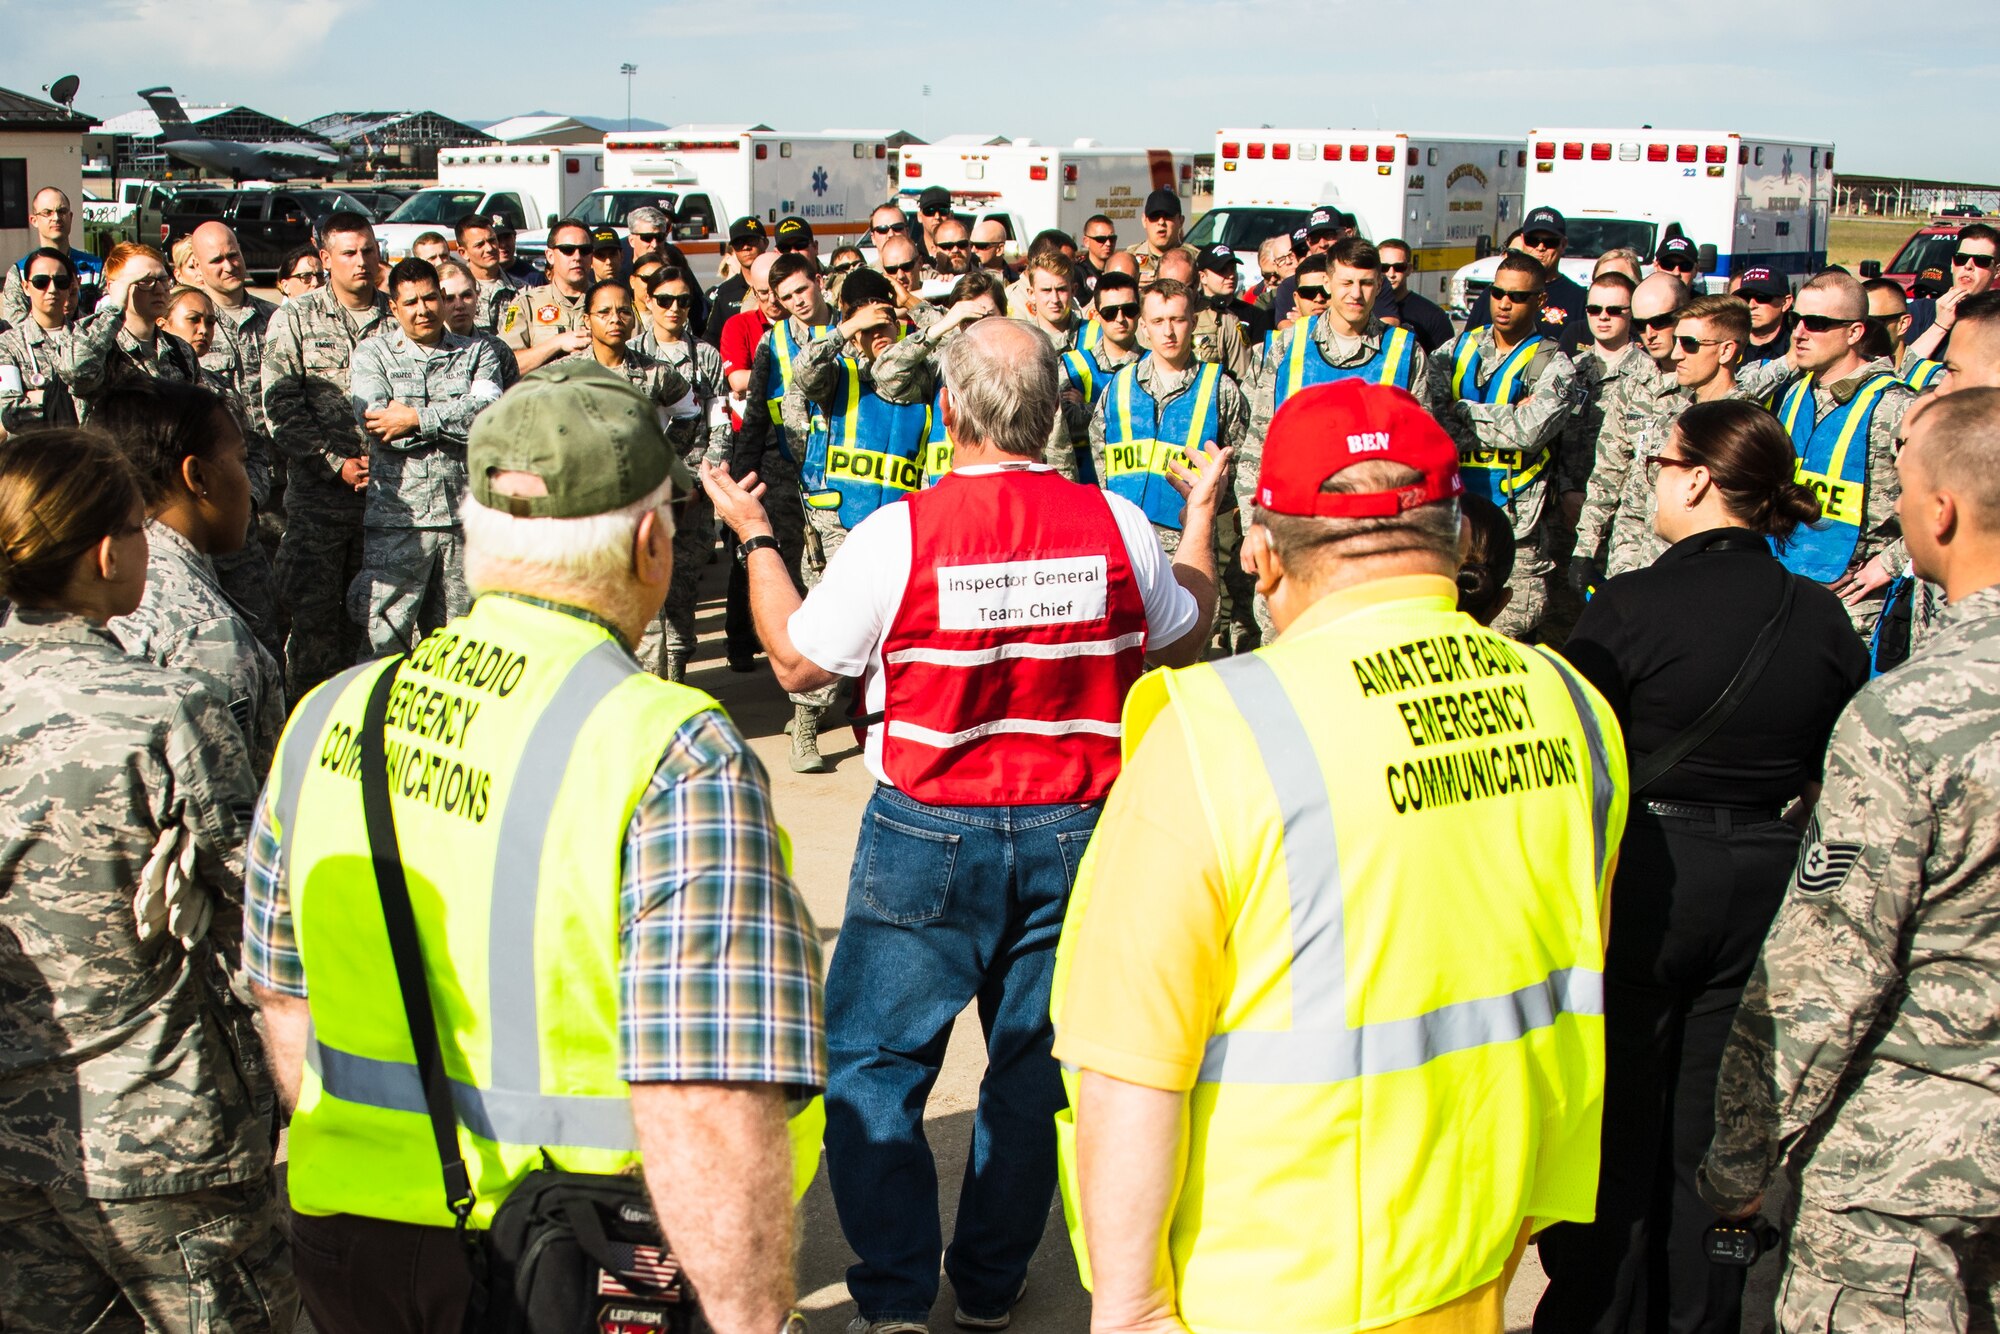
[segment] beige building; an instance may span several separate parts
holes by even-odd
[[[82,135],[90,126],[89,118],[72,113],[55,104],[0,88],[0,265],[15,263],[38,243],[27,218],[34,193],[47,186],[55,186],[67,193],[79,215],[72,236],[72,244],[80,244],[83,233],[81,214]]]

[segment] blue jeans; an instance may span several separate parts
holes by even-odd
[[[864,1318],[925,1320],[937,1295],[941,1237],[935,1164],[922,1120],[955,1018],[976,999],[988,1052],[951,1249],[943,1258],[961,1309],[978,1316],[1008,1311],[1043,1233],[1057,1182],[1053,1117],[1065,1100],[1052,1048],[1049,1000],[1054,954],[1071,886],[1101,808],[1093,804],[936,808],[879,785],[864,812],[841,936],[825,984],[830,1073],[825,1140],[830,1183],[842,1229],[860,1260],[848,1270],[848,1286]]]

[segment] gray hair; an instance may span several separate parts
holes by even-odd
[[[1055,352],[1041,332],[1009,320],[981,320],[946,342],[941,352],[944,381],[955,409],[955,435],[961,442],[985,444],[1009,455],[1041,458],[1060,406],[1060,376]]]
[[[670,478],[641,500],[609,513],[579,518],[518,517],[486,506],[467,494],[460,514],[464,532],[464,570],[467,583],[475,594],[497,588],[519,591],[602,588],[629,573],[639,523],[646,514],[657,512],[669,538],[672,533]]]
[[[664,211],[651,205],[633,209],[626,217],[626,225],[629,232],[644,227],[664,231],[670,226],[670,219]]]
[[[1331,560],[1423,552],[1456,559],[1460,529],[1460,506],[1454,500],[1427,504],[1382,518],[1326,518],[1277,514],[1258,506],[1253,520],[1268,531],[1273,549],[1288,568],[1303,572]],[[1423,482],[1420,472],[1403,464],[1379,460],[1354,464],[1329,478],[1322,488],[1324,494],[1384,493]]]

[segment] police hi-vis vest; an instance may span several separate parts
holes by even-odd
[[[930,405],[921,459],[921,486],[928,489],[951,471],[955,442],[946,428],[940,394],[934,394]]]
[[[1126,691],[1143,671],[1147,628],[1142,596],[1120,531],[1104,493],[1043,468],[1010,467],[971,476],[955,474],[908,500],[913,554],[908,582],[884,641],[883,770],[900,791],[919,801],[942,806],[991,806],[1093,801],[1102,798],[1119,770],[1119,714]]]
[[[800,477],[809,507],[836,512],[841,527],[850,529],[883,505],[900,499],[919,488],[932,411],[927,404],[893,404],[862,382],[860,363],[851,357],[840,358],[845,381],[839,408],[827,409],[815,403]]]
[[[1624,822],[1626,758],[1615,714],[1561,659],[1493,634],[1455,610],[1455,590],[1430,578],[1295,631],[1251,654],[1141,679],[1124,709],[1127,757],[1171,702],[1196,775],[1186,815],[1220,839],[1220,864],[1231,869],[1215,1026],[1189,1100],[1184,1176],[1168,1231],[1180,1318],[1194,1331],[1360,1329],[1427,1312],[1500,1276],[1523,1222],[1586,1221],[1595,1215],[1604,1068],[1602,928],[1610,868]],[[1055,972],[1051,1011],[1060,1030],[1073,933],[1089,910],[1089,854],[1069,905]],[[1076,1193],[1073,1118],[1058,1115],[1059,1163],[1073,1242],[1085,1260]]]
[[[475,1203],[471,1224],[482,1229],[522,1177],[549,1158],[566,1170],[611,1175],[639,1163],[627,1085],[619,1077],[620,859],[626,828],[674,731],[715,702],[702,692],[646,674],[603,626],[515,599],[488,594],[404,659],[390,698],[387,742],[392,804]],[[305,1214],[345,1213],[425,1225],[452,1226],[371,862],[360,793],[358,732],[367,695],[389,659],[354,668],[312,692],[293,714],[281,743],[271,793],[298,944],[310,982],[311,1036],[288,1148],[290,1200]],[[793,1119],[795,1191],[810,1183],[824,1111],[817,1098]]]
[[[1407,390],[1411,386],[1419,346],[1410,330],[1403,327],[1388,328],[1375,354],[1364,363],[1345,367],[1334,366],[1326,357],[1315,335],[1323,316],[1314,316],[1302,326],[1294,326],[1283,368],[1274,383],[1274,408],[1281,407],[1288,397],[1302,388],[1348,378],[1362,378],[1373,384],[1392,385]]]
[[[805,346],[791,335],[791,318],[787,317],[772,325],[764,337],[772,352],[766,387],[766,406],[780,452],[787,460],[795,457],[783,421],[783,402],[791,383],[793,363]],[[831,324],[808,326],[808,342],[823,336],[831,328]]]
[[[1087,345],[1080,337],[1077,347],[1062,354],[1061,367],[1066,386],[1076,388],[1083,398],[1087,409],[1094,410],[1114,372],[1103,366],[1096,353],[1100,339],[1092,338]],[[1098,482],[1087,430],[1084,434],[1071,440],[1079,481],[1094,485]],[[1086,329],[1102,329],[1094,320]]]
[[[1908,370],[1898,376],[1899,380],[1913,390],[1920,393],[1932,388],[1944,369],[1943,364],[1937,361],[1919,358],[1913,361]]]
[[[1524,375],[1544,340],[1540,334],[1527,337],[1500,364],[1482,389],[1478,377],[1481,361],[1480,344],[1488,326],[1466,329],[1455,345],[1451,388],[1454,398],[1477,403],[1516,404],[1530,392]],[[1539,480],[1555,451],[1546,449],[1527,462],[1519,449],[1481,447],[1461,452],[1460,467],[1466,488],[1500,507],[1509,507],[1517,494]]]
[[[1837,405],[1823,418],[1817,419],[1812,375],[1799,378],[1784,395],[1777,414],[1793,442],[1797,457],[1796,480],[1812,488],[1822,504],[1821,522],[1798,528],[1783,549],[1775,548],[1782,564],[1794,573],[1823,584],[1834,581],[1846,574],[1860,539],[1867,490],[1870,423],[1883,394],[1901,381],[1886,373],[1869,377],[1846,403]]]
[[[1189,452],[1216,445],[1220,434],[1220,412],[1217,398],[1221,367],[1215,363],[1197,363],[1189,385],[1162,407],[1137,381],[1137,369],[1143,360],[1121,367],[1109,385],[1105,425],[1105,488],[1137,504],[1154,524],[1179,530],[1184,499],[1171,483],[1169,468],[1174,461],[1184,461]]]

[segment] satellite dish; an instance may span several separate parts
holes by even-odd
[[[73,74],[63,76],[50,85],[45,85],[43,90],[49,94],[52,100],[66,108],[72,107],[80,88],[79,76]]]

